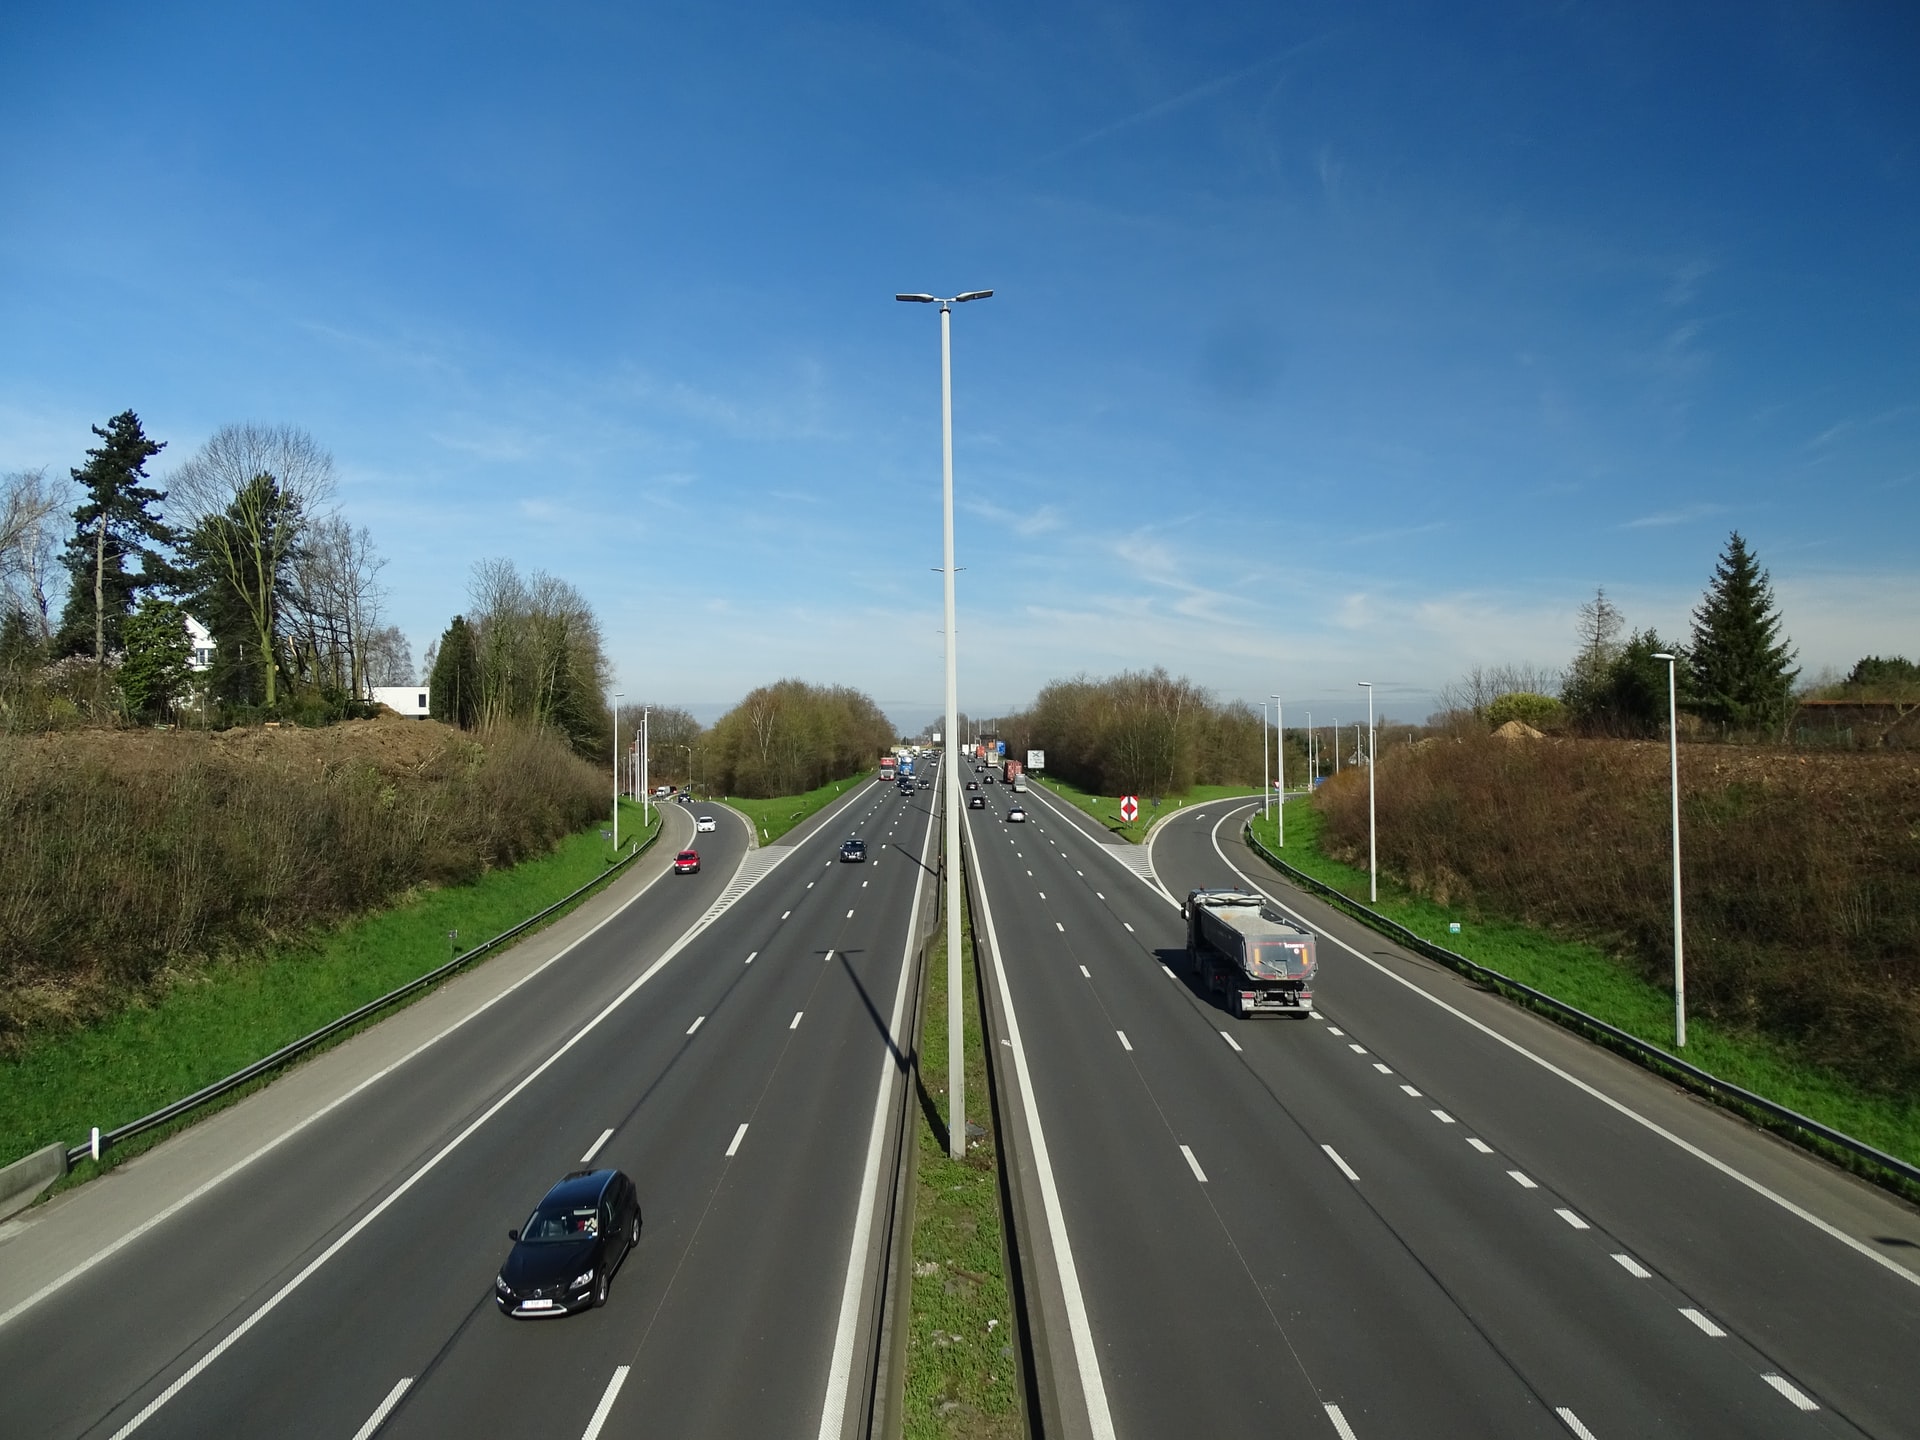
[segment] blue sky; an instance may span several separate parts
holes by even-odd
[[[0,471],[80,464],[91,424],[131,406],[178,464],[224,422],[297,423],[333,450],[345,509],[388,555],[389,610],[420,651],[462,605],[471,563],[498,554],[572,579],[598,606],[623,690],[712,717],[752,686],[786,675],[859,686],[914,728],[941,705],[938,319],[894,291],[996,289],[954,315],[962,705],[980,715],[1020,706],[1050,677],[1160,664],[1232,695],[1352,718],[1366,678],[1392,714],[1419,718],[1439,685],[1474,664],[1565,661],[1579,603],[1604,584],[1633,623],[1681,634],[1730,529],[1757,547],[1809,672],[1872,652],[1920,654],[1920,13],[1907,4],[1461,4],[920,6],[9,4],[0,25]]]

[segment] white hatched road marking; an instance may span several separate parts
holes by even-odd
[[[1538,1188],[1537,1183],[1520,1170],[1508,1170],[1508,1174],[1520,1186],[1525,1189],[1533,1189]]]
[[[412,1376],[399,1380],[355,1435],[353,1440],[370,1440],[403,1396],[412,1383]]]
[[[1562,1207],[1556,1207],[1555,1213],[1561,1217],[1569,1226],[1577,1230],[1586,1230],[1592,1227],[1580,1215],[1568,1208]]]
[[[1329,1403],[1323,1407],[1340,1440],[1358,1440],[1357,1436],[1338,1405]]]
[[[622,1388],[630,1371],[630,1366],[623,1365],[616,1368],[612,1377],[582,1436],[582,1440],[596,1440],[599,1435]]]
[[[1651,1278],[1652,1272],[1639,1263],[1633,1256],[1623,1253],[1614,1253],[1611,1258],[1619,1264],[1632,1276],[1639,1279]]]
[[[593,1158],[611,1137],[615,1133],[611,1127],[604,1131],[582,1156],[579,1163],[585,1165],[591,1162]]]
[[[1557,1407],[1555,1413],[1571,1433],[1581,1440],[1597,1440],[1596,1436],[1579,1419],[1571,1409],[1564,1407]]]
[[[1359,1179],[1357,1174],[1330,1144],[1322,1144],[1322,1149],[1350,1181],[1357,1183]]]
[[[1182,1143],[1179,1148],[1196,1179],[1201,1183],[1207,1183],[1207,1177],[1201,1167],[1190,1148]]]
[[[1766,1372],[1761,1378],[1797,1408],[1805,1412],[1812,1412],[1820,1409],[1819,1405],[1784,1377],[1776,1373]]]
[[[1681,1307],[1679,1313],[1710,1338],[1724,1338],[1726,1332],[1702,1312],[1694,1307]]]

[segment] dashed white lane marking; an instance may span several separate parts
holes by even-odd
[[[1344,1037],[1345,1032],[1338,1028],[1328,1025],[1328,1034],[1339,1037]]]
[[[789,918],[792,912],[790,910],[782,913],[781,920],[783,921],[788,918]]]
[[[1056,922],[1056,929],[1064,934],[1064,924],[1060,922]]]
[[[869,881],[863,879],[862,884],[862,888],[867,888],[869,884]]]
[[[814,888],[815,882],[808,882],[806,888],[810,889]]]
[[[1029,868],[1026,873],[1030,879],[1032,877],[1033,873]]]
[[[1242,1052],[1242,1047],[1234,1038],[1231,1034],[1223,1030],[1219,1032],[1228,1045],[1236,1052]]]
[[[1710,1338],[1724,1338],[1727,1333],[1702,1312],[1692,1307],[1680,1307],[1679,1313]]]
[[[1401,1084],[1400,1089],[1411,1098],[1423,1098],[1420,1091],[1414,1086],[1407,1084]]]
[[[1201,1167],[1190,1148],[1186,1145],[1182,1144],[1179,1148],[1196,1179],[1201,1183],[1207,1183],[1207,1177]]]
[[[741,1122],[725,1152],[726,1157],[732,1158],[737,1152],[749,1127],[748,1122]]]
[[[1162,963],[1160,967],[1165,975],[1171,980],[1178,980],[1169,967]]]
[[[413,1382],[411,1376],[399,1380],[354,1436],[352,1440],[370,1440]]]
[[[1079,968],[1083,976],[1090,979],[1091,977],[1088,968],[1083,964],[1079,966]]]
[[[757,956],[757,950],[747,955],[745,963],[750,965]]]
[[[1567,1208],[1561,1207],[1556,1207],[1555,1213],[1559,1215],[1568,1225],[1577,1230],[1586,1230],[1592,1227],[1579,1214]]]
[[[1467,1137],[1467,1143],[1481,1154],[1494,1154],[1492,1147],[1476,1137]]]
[[[1039,890],[1038,895],[1042,900],[1046,900],[1045,892]]]
[[[701,1015],[691,1024],[685,1034],[690,1037],[698,1030],[703,1023],[705,1016]]]
[[[598,1137],[582,1156],[579,1163],[585,1165],[589,1163],[614,1133],[613,1128],[608,1128]]]
[[[1100,899],[1104,902],[1105,898],[1104,893],[1096,891],[1096,898]]]
[[[1330,1144],[1324,1144],[1320,1147],[1350,1181],[1357,1183],[1359,1179],[1357,1174]]]
[[[631,1366],[623,1365],[616,1368],[612,1377],[582,1436],[582,1440],[596,1440],[599,1435],[624,1384],[630,1371]]]
[[[1452,1124],[1456,1123],[1455,1119],[1448,1113],[1443,1110],[1435,1108],[1430,1113],[1443,1124]]]
[[[1614,1253],[1611,1258],[1624,1268],[1629,1274],[1638,1279],[1646,1279],[1651,1278],[1652,1272],[1642,1265],[1633,1256],[1623,1253]]]
[[[1134,927],[1132,927],[1130,923],[1123,921],[1123,927],[1130,933],[1134,933]]]
[[[1357,1440],[1357,1436],[1347,1421],[1338,1405],[1329,1403],[1323,1407],[1340,1440]]]
[[[1597,1440],[1596,1436],[1583,1424],[1571,1409],[1564,1407],[1557,1407],[1555,1413],[1570,1432],[1581,1440]]]
[[[1381,1062],[1375,1062],[1373,1068],[1379,1073],[1385,1075],[1389,1075],[1393,1073],[1390,1067]]]
[[[1084,872],[1076,869],[1076,875],[1084,878]]]
[[[1124,1031],[1116,1030],[1116,1033],[1124,1050],[1130,1052],[1134,1049]]]
[[[1356,1043],[1349,1042],[1349,1049],[1354,1053],[1364,1055],[1369,1053],[1364,1047]]]
[[[1538,1188],[1537,1184],[1523,1172],[1518,1170],[1508,1170],[1508,1174],[1520,1186],[1525,1189],[1531,1189]]]
[[[851,908],[847,911],[846,918],[851,919],[854,914],[854,909]]]
[[[824,963],[831,963],[835,954],[835,950],[830,948],[825,952]]]
[[[1805,1412],[1818,1411],[1819,1405],[1784,1377],[1776,1373],[1766,1372],[1761,1378],[1797,1408]]]
[[[804,1011],[796,1011],[789,1027],[790,1031],[796,1029],[801,1022]]]

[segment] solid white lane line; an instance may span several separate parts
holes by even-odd
[[[1920,1271],[1909,1268],[1849,1234],[1626,1104],[1432,993],[1324,929],[1310,928],[1391,980],[1628,1119],[1879,1266],[1911,1284],[1920,1286]],[[1219,847],[1217,824],[1213,834],[1214,848],[1221,859],[1255,891],[1304,924],[1310,924],[1304,916],[1267,891],[1230,861]]]
[[[1596,1436],[1583,1424],[1571,1409],[1564,1407],[1557,1407],[1555,1413],[1571,1433],[1581,1440],[1597,1440]]]
[[[685,1033],[688,1036],[692,1036],[700,1027],[704,1021],[705,1016],[703,1015],[696,1018]]]
[[[1518,1170],[1508,1170],[1508,1174],[1520,1186],[1525,1189],[1531,1189],[1538,1188],[1537,1184],[1523,1172]]]
[[[737,1129],[725,1152],[725,1156],[729,1158],[735,1156],[749,1128],[749,1122],[742,1122]]]
[[[1432,1109],[1430,1113],[1443,1124],[1452,1124],[1456,1123],[1453,1117],[1442,1109]]]
[[[1165,975],[1171,980],[1178,980],[1169,967],[1162,963],[1160,967]]]
[[[1423,1098],[1420,1091],[1412,1085],[1406,1084],[1402,1084],[1399,1088],[1411,1098]]]
[[[1232,1049],[1237,1052],[1242,1052],[1242,1047],[1232,1035],[1223,1030],[1219,1032],[1221,1036]]]
[[[1100,1372],[1099,1358],[1077,1272],[1058,1191],[1039,1114],[991,909],[983,883],[981,887],[981,916],[985,926],[994,975],[1009,1035],[1002,1040],[1012,1051],[1023,1118],[1029,1133],[1032,1162],[1039,1176],[1042,1204],[1067,1316],[1073,1360],[1093,1440],[1115,1440],[1115,1429]],[[830,1434],[823,1424],[820,1440],[831,1440],[841,1432],[836,1428]],[[1064,1364],[1068,1356],[1062,1354],[1057,1363]]]
[[[1196,1179],[1201,1183],[1207,1183],[1207,1177],[1201,1167],[1190,1148],[1182,1143],[1179,1148]]]
[[[1116,1034],[1125,1050],[1131,1052],[1133,1048],[1124,1031],[1116,1030]]]
[[[804,1011],[796,1011],[789,1027],[790,1031],[796,1029],[801,1021]]]
[[[413,1382],[411,1376],[399,1380],[354,1436],[354,1440],[370,1440]]]
[[[599,1136],[581,1157],[579,1164],[584,1165],[589,1164],[594,1157],[615,1132],[612,1128],[607,1128]]]
[[[1467,1143],[1481,1154],[1494,1154],[1492,1147],[1476,1137],[1467,1137]]]
[[[1357,1183],[1359,1179],[1357,1174],[1330,1144],[1322,1144],[1321,1148],[1338,1167],[1349,1180]]]
[[[1340,1440],[1358,1440],[1357,1435],[1347,1421],[1338,1405],[1329,1403],[1323,1407]]]
[[[1084,977],[1091,978],[1088,968],[1083,964],[1079,966],[1080,970]]]
[[[750,952],[746,959],[745,963],[750,965],[757,956],[757,951]]]
[[[1725,1338],[1726,1332],[1702,1312],[1692,1307],[1680,1307],[1679,1313],[1710,1338]]]
[[[1610,1257],[1623,1267],[1629,1274],[1638,1279],[1644,1279],[1651,1278],[1652,1272],[1639,1263],[1633,1256],[1623,1253],[1615,1253]]]
[[[582,1436],[582,1440],[597,1440],[621,1389],[632,1367],[623,1365],[616,1368],[612,1377]]]
[[[1573,1228],[1577,1230],[1586,1230],[1592,1227],[1580,1215],[1568,1208],[1556,1207],[1556,1213]]]
[[[1134,927],[1132,927],[1130,923],[1123,921],[1123,927],[1130,933],[1134,933]]]
[[[1805,1412],[1819,1411],[1819,1405],[1784,1377],[1776,1373],[1766,1372],[1761,1378],[1797,1408]]]
[[[1390,1067],[1381,1062],[1374,1062],[1373,1068],[1379,1073],[1385,1075],[1389,1075],[1393,1073]]]

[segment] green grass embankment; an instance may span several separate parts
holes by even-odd
[[[79,1144],[96,1124],[104,1132],[184,1097],[450,960],[458,947],[468,950],[552,904],[606,870],[612,857],[608,818],[569,837],[548,855],[484,875],[476,883],[416,893],[387,909],[256,958],[208,966],[170,985],[157,1000],[133,1006],[89,1028],[44,1037],[0,1065],[0,1164],[51,1143]],[[110,1150],[100,1167],[83,1162],[69,1184],[131,1156],[215,1106]],[[621,850],[646,839],[638,803],[621,803]]]
[[[946,1084],[948,1057],[947,966],[944,925],[931,953],[923,996],[919,1074],[925,1089],[916,1130],[917,1177],[912,1245],[913,1272],[905,1378],[904,1435],[910,1440],[991,1440],[1022,1435],[1020,1363],[1003,1263],[997,1135],[993,1133],[970,930],[963,915],[962,973],[967,1114],[986,1130],[957,1162],[949,1158],[943,1141],[950,1111]],[[939,1117],[938,1129],[925,1115],[928,1104]]]
[[[872,781],[871,774],[863,774],[833,782],[800,795],[757,799],[725,798],[724,803],[746,815],[753,825],[762,845],[776,840],[853,787]]]
[[[1375,910],[1424,938],[1547,994],[1654,1045],[1673,1051],[1673,999],[1670,991],[1646,982],[1597,945],[1548,933],[1511,918],[1440,905],[1410,893],[1382,875]],[[1690,1015],[1683,1058],[1716,1076],[1787,1107],[1911,1163],[1920,1163],[1920,1101],[1869,1094],[1799,1057],[1779,1042]],[[1275,851],[1289,864],[1363,905],[1368,903],[1368,874],[1324,854],[1319,847],[1322,818],[1304,796],[1285,805],[1287,845]],[[1252,832],[1264,845],[1275,849],[1275,823],[1254,815]]]
[[[1037,782],[1058,798],[1084,811],[1115,836],[1131,843],[1143,842],[1151,826],[1159,819],[1179,809],[1224,798],[1261,795],[1260,787],[1217,785],[1198,785],[1177,796],[1161,797],[1157,808],[1151,796],[1140,797],[1141,812],[1133,823],[1122,823],[1119,812],[1119,797],[1093,795],[1051,776],[1043,777],[1029,774],[1029,783]]]

